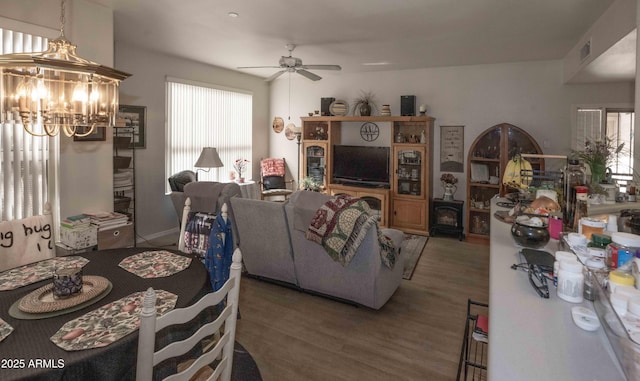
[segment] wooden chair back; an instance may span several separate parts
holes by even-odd
[[[286,163],[284,158],[269,158],[261,160],[261,177],[260,181],[261,195],[261,199],[277,196],[281,196],[283,201],[287,199],[293,192],[293,179],[289,180],[285,180],[286,172]]]
[[[150,381],[153,377],[153,367],[167,359],[184,355],[207,338],[219,335],[224,324],[223,333],[212,348],[206,348],[201,355],[186,368],[164,379],[166,381],[189,380],[196,375],[201,373],[204,367],[212,374],[206,379],[227,381],[231,380],[231,374],[238,307],[242,256],[240,250],[236,249],[233,255],[233,260],[230,271],[230,278],[218,291],[207,294],[192,306],[173,310],[159,317],[157,316],[155,307],[156,299],[155,291],[150,287],[146,292],[144,298],[140,321],[136,381]],[[155,345],[156,333],[165,328],[186,323],[192,320],[208,307],[214,306],[226,300],[226,306],[214,321],[204,324],[191,336],[185,340],[173,342],[155,352]]]

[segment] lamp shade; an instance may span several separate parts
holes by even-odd
[[[217,152],[216,148],[212,147],[204,147],[199,157],[194,166],[202,168],[212,168],[223,167],[224,165],[221,160]]]

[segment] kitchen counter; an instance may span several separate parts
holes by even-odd
[[[490,262],[489,335],[488,356],[488,381],[546,380],[593,380],[610,381],[626,379],[602,327],[593,332],[585,331],[575,325],[571,316],[571,308],[579,304],[568,303],[558,297],[553,283],[549,282],[550,299],[540,298],[530,284],[526,271],[510,269],[512,264],[525,262],[511,236],[510,225],[497,220],[493,215],[497,210],[508,210],[497,206],[495,202],[507,200],[494,198],[491,205]],[[558,241],[552,239],[545,249],[553,255],[557,249]],[[581,304],[593,310],[592,302],[586,301]]]
[[[619,214],[621,210],[628,209],[640,209],[640,202],[615,202],[617,203],[603,204],[589,204],[587,208],[587,212],[589,216],[603,215],[614,214]]]

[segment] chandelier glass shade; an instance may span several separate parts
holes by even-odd
[[[0,55],[0,89],[2,98],[0,104],[0,121],[4,123],[11,120],[22,122],[26,131],[33,135],[42,136],[56,136],[61,130],[68,136],[86,136],[92,133],[96,127],[114,127],[117,115],[119,101],[118,84],[131,75],[76,56],[76,47],[64,38],[63,26],[60,37],[49,42],[47,51],[39,53],[17,53]]]

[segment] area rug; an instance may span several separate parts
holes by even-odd
[[[405,234],[401,250],[401,255],[405,258],[403,275],[403,279],[410,280],[426,244],[428,240],[428,237],[419,235]]]

